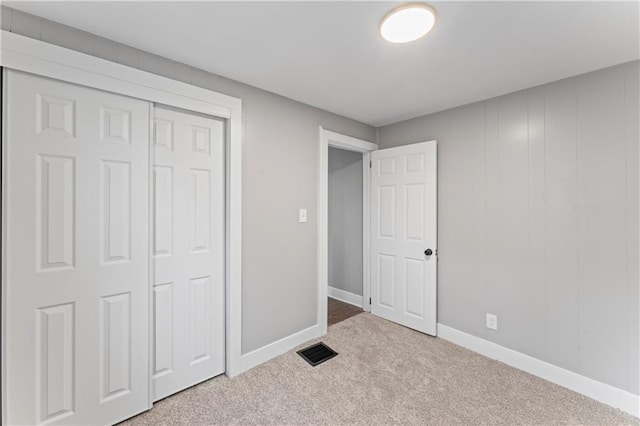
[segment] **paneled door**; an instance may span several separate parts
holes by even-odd
[[[160,399],[224,372],[224,128],[224,122],[214,119],[157,106],[154,113],[153,210],[153,245],[152,250],[154,270],[153,301],[153,401]]]
[[[436,335],[436,317],[437,295],[436,291],[437,267],[436,249],[437,245],[436,224],[437,204],[437,156],[436,141],[431,141],[376,151],[372,152],[371,223],[371,251],[372,313],[400,324],[431,335]]]
[[[6,71],[6,140],[3,147],[6,233],[3,309],[3,373],[6,423],[11,424],[113,424],[149,408],[149,254],[148,199],[150,105],[146,102],[14,71]]]

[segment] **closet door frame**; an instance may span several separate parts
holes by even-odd
[[[253,366],[243,360],[241,346],[242,222],[242,101],[236,98],[92,56],[9,32],[1,31],[2,43],[0,47],[0,65],[5,73],[7,68],[152,102],[216,117],[226,119],[225,171],[225,374],[232,378]],[[6,215],[2,214],[2,311],[1,336],[4,343],[6,334],[5,306],[6,302]],[[2,212],[6,211],[6,155],[2,155]],[[4,344],[1,349],[2,357],[2,377],[6,377],[5,350]],[[6,108],[3,108],[2,135],[6,141]],[[6,406],[6,383],[2,382],[2,407]],[[149,348],[151,343],[152,313],[150,309],[149,327]],[[3,73],[3,93],[6,93],[6,79]],[[149,297],[152,297],[152,285],[149,281]],[[151,407],[151,392],[148,400]],[[152,262],[148,267],[152,273]],[[3,98],[3,107],[7,104]]]

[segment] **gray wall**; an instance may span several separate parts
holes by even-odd
[[[243,254],[242,351],[246,353],[311,326],[317,323],[317,278],[316,274],[317,244],[317,226],[315,214],[317,204],[318,126],[366,140],[375,139],[375,129],[370,126],[296,102],[268,92],[123,45],[84,32],[11,9],[2,6],[2,29],[41,40],[243,99],[244,130],[243,187]],[[309,212],[308,223],[298,223],[298,208],[307,208]]]
[[[362,201],[363,187],[363,164],[362,154],[329,147],[328,160],[328,285],[354,294],[362,296],[363,292],[363,206]]]
[[[439,237],[439,322],[638,395],[639,391],[639,277],[638,273],[639,133],[639,65],[637,61],[477,103],[379,128],[380,148],[436,139],[439,143],[438,233]],[[486,312],[499,315],[499,330],[485,329]]]

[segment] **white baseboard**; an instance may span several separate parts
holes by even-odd
[[[516,368],[549,381],[606,404],[620,409],[635,416],[640,418],[640,397],[629,392],[567,370],[557,366],[496,344],[483,339],[444,325],[437,324],[437,336],[441,338],[490,358],[495,359]]]
[[[305,342],[315,338],[320,337],[320,328],[318,324],[298,332],[250,352],[241,356],[241,368],[233,375],[235,376],[249,370],[254,367],[289,351]]]
[[[362,308],[363,306],[363,296],[357,295],[353,293],[342,290],[334,287],[328,286],[328,296],[334,299],[342,301],[356,306]]]

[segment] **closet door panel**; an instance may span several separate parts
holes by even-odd
[[[224,192],[224,127],[222,121],[157,106],[154,113],[154,202],[154,237],[153,263],[154,267],[154,341],[153,400],[160,399],[224,372]]]
[[[6,392],[6,419],[9,424],[105,424],[118,422],[148,408],[149,274],[148,213],[149,103],[142,101],[14,71],[7,71],[7,139],[4,149],[4,165],[6,169],[6,223],[7,253],[4,309],[6,321],[5,348]]]

